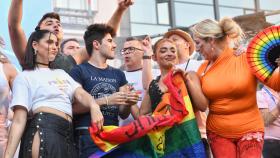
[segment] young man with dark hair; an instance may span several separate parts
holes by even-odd
[[[9,12],[8,23],[12,47],[20,63],[24,63],[24,58],[25,54],[24,54],[27,43],[26,37],[23,29],[21,25],[22,17],[23,0],[12,0]],[[37,26],[36,29],[42,29],[48,30],[54,33],[58,38],[60,44],[63,38],[63,32],[61,24],[59,14],[52,12],[51,13],[47,13],[42,17]],[[133,4],[133,0],[118,0],[118,7],[107,24],[113,27],[115,31],[117,31],[120,23],[121,18],[125,11],[129,6]],[[76,65],[75,61],[72,56],[67,56],[61,53],[59,53],[56,58],[54,66],[57,68],[62,69],[69,73],[72,67]],[[81,49],[82,53],[80,53],[83,60],[87,60],[85,55],[81,55],[87,53]]]
[[[127,82],[124,73],[120,70],[112,67],[107,64],[107,59],[114,59],[115,55],[116,44],[113,40],[113,36],[115,35],[114,29],[108,25],[104,24],[93,24],[88,27],[84,35],[84,39],[89,58],[88,62],[78,65],[72,69],[70,75],[83,86],[83,88],[95,98],[96,102],[100,105],[101,111],[104,117],[104,125],[112,125],[119,126],[118,116],[124,119],[130,114],[130,106],[135,104],[138,100],[138,94],[128,92]],[[86,158],[97,151],[98,151],[98,147],[94,143],[89,135],[88,128],[91,124],[91,120],[88,109],[85,109],[77,105],[74,105],[74,113],[79,114],[74,117],[76,139],[78,137],[79,150],[80,158]]]

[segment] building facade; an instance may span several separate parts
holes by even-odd
[[[170,28],[183,27],[188,27],[206,18],[219,19],[226,16],[233,17],[257,12],[258,11],[265,11],[267,14],[277,10],[277,6],[280,6],[280,1],[270,0],[245,0],[241,1],[231,0],[135,0],[134,5],[129,8],[122,20],[117,40],[119,47],[117,50],[117,55],[116,60],[111,61],[111,65],[118,66],[122,64],[119,51],[126,36],[135,36],[147,34],[156,36],[165,32]],[[65,39],[70,38],[77,38],[83,45],[83,39],[82,39],[85,28],[90,24],[95,22],[104,23],[109,20],[117,6],[117,0],[53,0],[53,10],[57,12],[61,15],[62,24],[64,28],[64,35]],[[280,23],[280,14],[266,17],[268,22],[276,23]]]

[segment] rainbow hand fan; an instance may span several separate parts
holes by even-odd
[[[280,57],[280,26],[272,26],[263,30],[256,35],[251,41],[248,46],[247,51],[247,60],[253,72],[256,76],[256,77],[262,81],[264,81],[270,77],[275,69],[279,66],[275,62],[275,60]]]

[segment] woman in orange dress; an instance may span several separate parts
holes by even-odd
[[[232,39],[236,39],[242,37],[243,33],[239,25],[229,18],[225,18],[218,22],[210,19],[201,21],[192,28],[194,35],[194,40],[196,43],[197,51],[203,55],[207,61],[199,68],[198,72],[201,76],[201,83],[203,92],[209,100],[209,114],[207,120],[207,134],[212,151],[215,158],[219,158],[223,157],[230,158],[257,158],[261,156],[263,145],[264,125],[256,100],[257,81],[256,77],[251,73],[249,65],[247,64],[246,53],[244,53],[238,56],[234,55],[234,50],[230,48]],[[280,90],[280,81],[279,66],[273,73],[271,77],[263,83],[278,91]],[[280,64],[278,61],[278,67]]]

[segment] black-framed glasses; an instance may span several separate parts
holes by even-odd
[[[137,50],[142,51],[144,50],[134,47],[126,47],[128,48],[123,48],[121,51],[121,55],[125,55],[128,54],[133,53]]]

